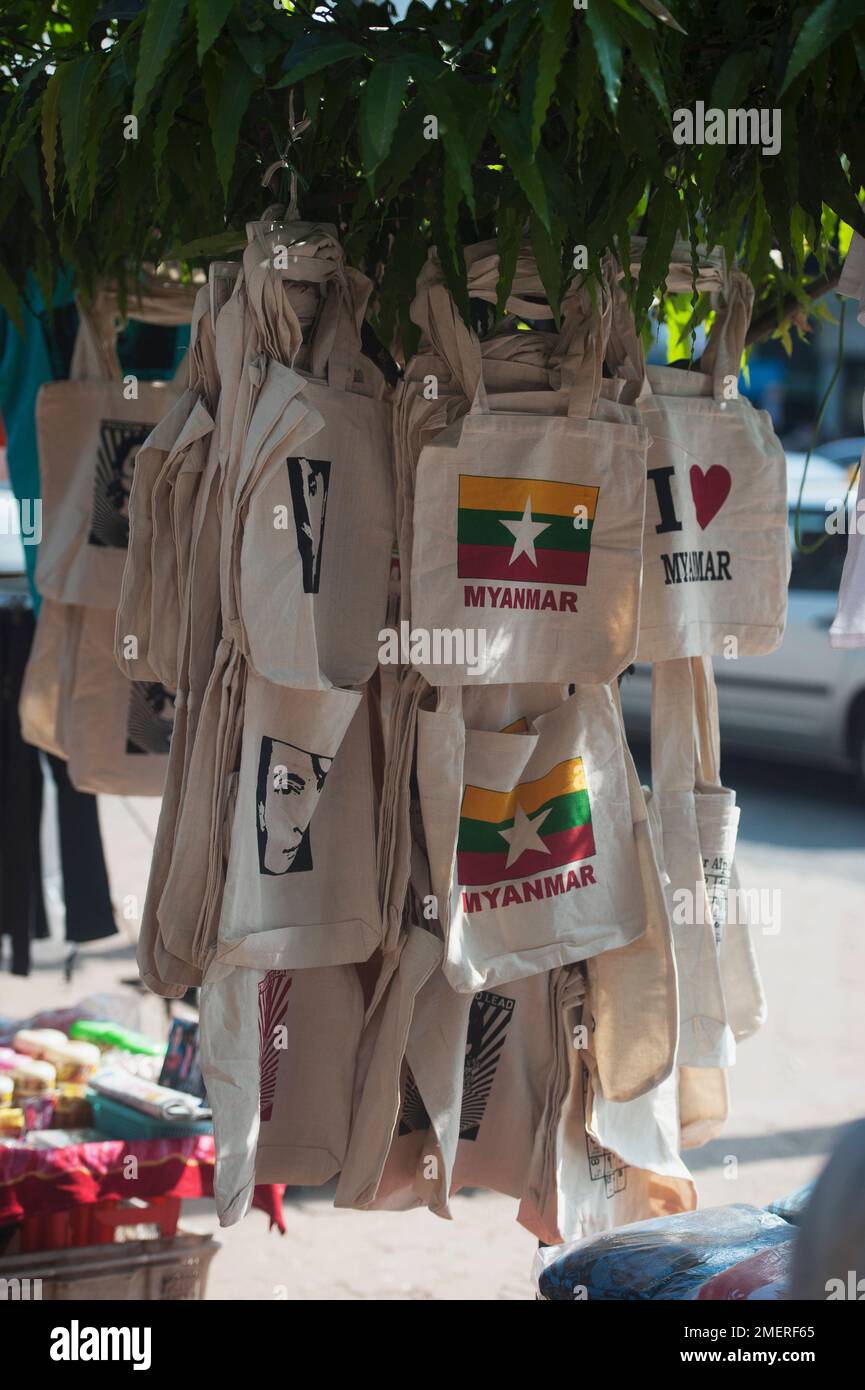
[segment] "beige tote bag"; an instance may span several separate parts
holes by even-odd
[[[644,904],[644,931],[627,945],[589,958],[586,963],[587,991],[585,1015],[590,1025],[597,1087],[609,1101],[630,1101],[661,1084],[674,1067],[679,1033],[677,977],[671,925],[659,865],[659,849],[652,832],[645,799],[629,750],[624,750],[633,830]],[[611,691],[621,718],[617,685]]]
[[[714,922],[719,948],[720,966],[728,1023],[737,1042],[753,1035],[765,1023],[767,1008],[752,938],[758,924],[752,920],[752,898],[743,892],[735,859],[726,878],[716,876]],[[704,659],[694,663],[695,685],[698,712],[700,789],[717,795],[720,788],[720,729],[716,685],[711,660]],[[726,862],[722,855],[720,863]]]
[[[368,1010],[358,1054],[355,1082],[355,1101],[348,1147],[336,1191],[335,1207],[363,1208],[375,1204],[380,1195],[383,1176],[400,1117],[402,1080],[406,1047],[419,992],[441,964],[442,942],[430,931],[414,924],[399,938],[390,955],[390,968],[383,970]],[[406,1186],[414,1185],[414,1167],[405,1177]],[[419,1194],[412,1192],[412,1205]]]
[[[650,436],[643,556],[644,566],[637,659],[655,661],[728,652],[731,638],[738,642],[738,655],[764,654],[777,648],[784,631],[790,563],[785,456],[768,414],[737,393],[737,380],[755,292],[745,275],[733,271],[699,367],[688,371],[662,366],[645,367],[641,348],[622,290],[615,292],[609,355],[618,371],[636,384],[638,409]]]
[[[256,1182],[311,1186],[327,1182],[341,1167],[348,1144],[355,1063],[363,1019],[363,1000],[359,978],[353,965],[287,972],[227,968],[215,962],[206,973],[200,1000],[201,1054],[202,1073],[213,1115],[216,1150],[215,1198],[221,1225],[232,1225],[246,1214]]]
[[[696,700],[695,682],[704,679],[702,671],[694,675],[700,659],[655,663],[652,690],[652,796],[649,804],[662,846],[676,955],[680,1015],[679,1064],[685,1066],[731,1066],[735,1060],[735,1040],[728,1024],[720,964],[720,947],[727,915],[727,897],[739,816],[733,791],[699,783],[698,741],[709,738],[704,702]]]
[[[79,791],[120,795],[158,796],[162,793],[174,720],[174,697],[158,682],[129,681],[118,669],[114,659],[114,614],[110,609],[82,608],[75,664],[75,672],[64,717],[64,730],[70,779]]]
[[[321,283],[321,301],[309,340],[295,360],[303,372],[303,400],[317,415],[318,430],[307,448],[288,446],[266,396],[291,400],[280,375],[271,383],[274,360],[268,362],[268,377],[252,415],[240,471],[240,485],[246,497],[240,558],[240,607],[255,669],[272,680],[295,686],[318,686],[322,679],[341,685],[360,684],[370,677],[377,666],[380,629],[386,617],[393,535],[392,430],[390,404],[377,396],[375,368],[360,353],[360,332],[371,284],[366,278],[342,266],[339,246],[335,272]],[[281,281],[303,280],[303,271],[316,263],[302,257],[284,270],[273,268],[269,245],[259,238],[246,249],[244,267],[251,312],[263,318]],[[278,234],[291,254],[296,229],[290,224]],[[293,312],[285,284],[281,312]],[[297,224],[297,235],[305,235],[306,224]]]
[[[19,716],[23,741],[61,758],[67,758],[67,741],[64,728],[74,678],[77,649],[84,610],[79,606],[59,604],[43,598],[19,698]]]
[[[40,593],[54,601],[114,609],[118,603],[129,532],[129,500],[137,453],[153,428],[183,394],[188,370],[184,360],[173,382],[137,382],[124,385],[114,342],[119,309],[115,295],[102,291],[90,309],[79,303],[80,325],[69,380],[44,384],[37,399],[36,416],[43,504],[43,533],[35,579]],[[130,306],[134,316],[148,322],[181,324],[190,320],[194,295],[181,287],[158,294],[147,294]]]
[[[495,410],[484,385],[479,344],[457,320],[445,290],[430,290],[430,308],[447,322],[447,334],[468,342],[462,360],[472,358],[464,391],[473,404],[464,419],[436,436],[421,452],[415,481],[411,586],[412,623],[426,631],[479,630],[485,637],[484,659],[476,664],[444,659],[420,667],[435,684],[466,684],[474,679],[497,683],[530,682],[541,672],[552,681],[604,682],[615,678],[634,656],[639,609],[646,436],[627,409],[601,399],[601,368],[604,352],[607,315],[592,316],[587,294],[575,298],[561,379],[569,392],[567,415],[551,417],[518,409]]]
[[[273,685],[250,672],[247,684],[243,734],[226,881],[219,927],[218,958],[230,964],[272,969],[334,965],[367,959],[383,938],[376,879],[376,824],[371,762],[370,705],[363,692],[295,690]]]
[[[646,930],[646,915],[639,857],[635,844],[626,763],[628,759],[615,702],[608,687],[580,686],[572,697],[530,722],[525,731],[500,733],[466,727],[458,696],[442,695],[437,711],[420,711],[418,733],[418,784],[433,883],[446,940],[444,972],[454,989],[472,992],[621,947]]]
[[[697,1204],[696,1187],[678,1152],[679,1130],[675,1073],[640,1097],[623,1103],[607,1102],[595,1087],[591,1052],[569,1048],[570,1083],[558,1135],[559,1154],[557,1212],[562,1241],[570,1241],[598,1234],[622,1225],[694,1209]],[[580,1027],[581,1012],[578,1007],[569,1011],[572,1027]]]

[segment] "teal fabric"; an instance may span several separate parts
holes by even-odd
[[[22,502],[28,503],[27,515],[33,517],[33,503],[41,496],[35,417],[36,397],[42,384],[55,379],[56,371],[49,348],[51,320],[35,282],[30,279],[22,307],[25,331],[20,334],[5,312],[0,308],[0,410],[7,436],[7,455],[11,487],[21,509]],[[162,339],[162,356],[166,367],[135,368],[136,346],[145,327],[132,320],[117,345],[122,367],[144,379],[162,379],[173,375],[189,342],[189,327],[155,330]],[[38,547],[34,544],[24,544],[27,577],[37,613],[39,601],[34,579]],[[70,305],[75,297],[70,275],[59,278],[53,305],[56,310]]]
[[[42,384],[54,377],[43,318],[47,321],[44,302],[33,280],[27,284],[26,303],[22,303],[24,333],[20,334],[5,312],[0,309],[0,409],[7,437],[7,457],[11,487],[20,506],[25,499],[29,504],[28,515],[33,516],[33,505],[40,496],[39,468],[35,419],[36,396]],[[25,543],[24,550],[28,580],[37,612],[39,601],[34,579],[38,546]],[[58,283],[53,306],[59,309],[73,300],[71,278],[64,275]]]

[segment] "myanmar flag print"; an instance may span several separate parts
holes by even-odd
[[[524,878],[537,873],[590,857],[595,851],[588,791],[581,757],[561,762],[543,777],[518,784],[512,791],[501,792],[468,785],[464,788],[457,846],[457,876],[459,884],[466,887]]]
[[[593,486],[533,479],[460,474],[459,478],[457,575],[461,577],[575,585],[586,585],[593,524],[599,489]]]

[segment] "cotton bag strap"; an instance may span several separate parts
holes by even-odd
[[[178,326],[191,321],[195,310],[196,291],[182,286],[156,284],[143,290],[126,304],[125,315],[121,313],[119,297],[113,287],[101,286],[90,302],[85,303],[82,296],[75,296],[79,315],[79,325],[70,368],[70,379],[122,381],[122,373],[116,345],[118,333],[123,323],[130,318],[156,326]],[[175,374],[175,380],[182,378],[187,370],[185,356]]]
[[[747,276],[741,271],[734,271],[730,274],[723,302],[717,313],[700,365],[702,372],[713,378],[715,400],[725,400],[724,390],[726,377],[738,379],[740,364],[753,308],[755,293],[754,288]]]

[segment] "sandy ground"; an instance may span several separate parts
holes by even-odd
[[[863,896],[865,892],[865,806],[849,783],[833,775],[739,763],[725,765],[725,781],[737,788],[743,809],[739,862],[744,887],[781,891],[781,930],[759,936],[756,943],[771,1013],[764,1030],[742,1046],[731,1080],[732,1112],[725,1137],[688,1156],[704,1207],[732,1202],[764,1203],[804,1183],[819,1170],[842,1126],[865,1113],[862,1061],[865,1048]],[[452,1223],[420,1211],[404,1214],[335,1212],[325,1190],[300,1190],[288,1195],[286,1236],[268,1230],[265,1216],[253,1211],[240,1225],[220,1232],[211,1202],[187,1204],[184,1226],[216,1234],[223,1247],[211,1267],[209,1299],[522,1300],[530,1297],[535,1240],[515,1222],[516,1202],[481,1192],[454,1199]],[[25,981],[0,973],[0,1013],[22,1016],[100,991],[121,992],[138,1001],[141,1025],[158,1036],[164,1032],[164,1005],[151,995],[139,999],[118,982],[134,975],[135,920],[123,917],[120,937],[82,950],[72,981],[65,983],[60,965],[67,951],[60,939],[35,944],[35,968]],[[158,808],[154,801],[101,797],[100,811],[115,903],[131,912],[143,901],[148,859]],[[49,902],[58,939],[62,929],[55,855],[46,845]]]

